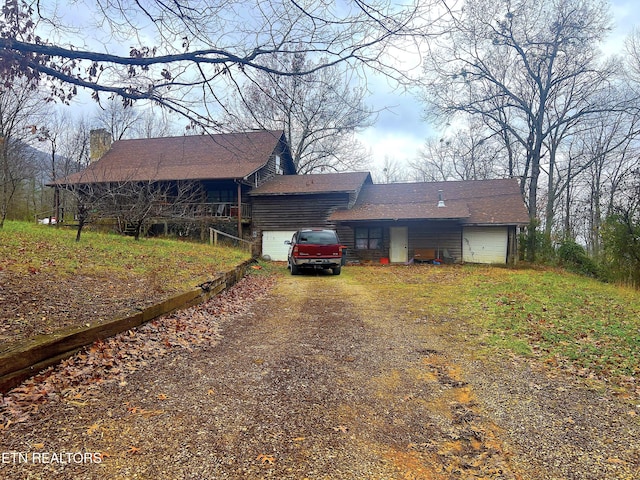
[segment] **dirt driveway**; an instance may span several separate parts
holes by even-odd
[[[640,477],[640,430],[633,406],[564,376],[514,359],[474,358],[473,349],[458,340],[461,326],[453,319],[418,316],[403,303],[387,299],[354,266],[338,277],[326,275],[279,276],[269,294],[253,301],[244,312],[221,317],[219,343],[195,348],[178,348],[128,374],[126,379],[42,405],[36,417],[0,432],[0,474],[3,478],[200,479],[246,478],[377,479],[521,478],[526,479],[619,479]],[[76,452],[100,454],[87,460]]]

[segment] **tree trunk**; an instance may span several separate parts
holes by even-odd
[[[537,152],[534,150],[531,154],[531,175],[529,187],[529,215],[530,221],[528,231],[528,242],[529,246],[527,254],[528,261],[533,262],[535,261],[537,245],[536,244],[536,234],[538,222],[537,213],[537,188],[540,171],[540,150],[538,146]]]

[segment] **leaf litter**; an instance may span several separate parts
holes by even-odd
[[[215,345],[220,339],[220,322],[223,318],[241,314],[248,308],[248,300],[261,297],[270,287],[272,281],[268,276],[247,276],[238,284],[203,304],[174,312],[112,337],[98,341],[56,365],[44,370],[2,396],[0,403],[0,430],[7,429],[13,424],[29,421],[45,403],[58,401],[78,406],[86,405],[86,399],[96,388],[111,383],[126,385],[128,375],[145,367],[176,349],[191,351],[204,345]],[[154,413],[132,407],[131,412],[147,415]],[[162,394],[158,394],[159,400],[166,399]]]

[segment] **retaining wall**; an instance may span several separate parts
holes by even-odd
[[[72,355],[84,347],[98,341],[136,327],[167,313],[199,304],[218,294],[236,283],[246,274],[247,270],[255,261],[247,260],[232,270],[200,285],[195,289],[175,296],[130,315],[93,325],[67,328],[51,334],[38,336],[16,344],[10,349],[0,354],[0,392],[5,393],[26,379]]]

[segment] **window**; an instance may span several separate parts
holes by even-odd
[[[326,245],[330,245],[339,243],[337,238],[336,233],[330,230],[322,230],[318,231],[305,231],[301,232],[299,240],[299,244],[309,244]]]
[[[283,174],[283,171],[281,163],[281,157],[278,155],[276,155],[275,158],[275,168],[276,174],[280,175]]]
[[[382,248],[382,227],[375,227],[371,228],[355,228],[355,245],[356,249],[368,249],[373,250]]]

